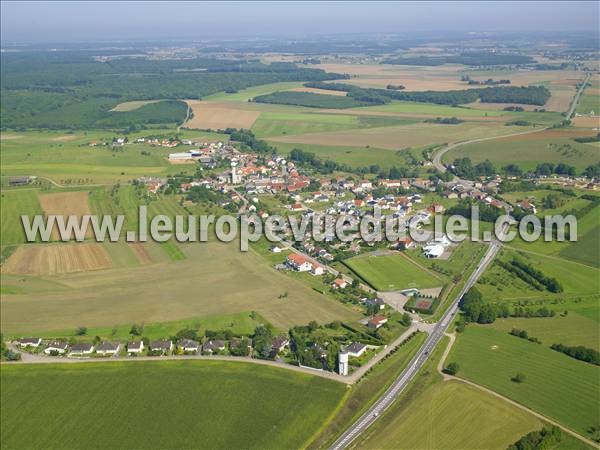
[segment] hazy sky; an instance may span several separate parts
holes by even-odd
[[[202,38],[249,35],[295,35],[380,32],[495,31],[584,31],[598,33],[599,21],[599,2],[430,2],[426,3],[400,2],[210,2],[199,3],[181,2],[18,2],[1,0],[1,36],[4,41],[66,41],[183,38]]]

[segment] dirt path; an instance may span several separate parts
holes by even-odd
[[[599,444],[575,432],[561,424],[517,402],[494,391],[468,380],[459,377],[446,374],[442,371],[446,360],[455,342],[456,338],[455,333],[450,334],[446,333],[450,340],[438,364],[437,369],[446,381],[452,380],[462,382],[496,397],[509,403],[512,405],[533,415],[539,419],[552,425],[559,427],[561,430],[595,448],[600,448]]]

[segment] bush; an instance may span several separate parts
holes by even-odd
[[[526,377],[523,373],[518,373],[513,377],[510,380],[516,383],[522,383],[525,381]]]
[[[457,374],[459,370],[459,366],[458,363],[454,362],[450,363],[443,369],[443,372],[449,375],[451,375],[453,376]]]

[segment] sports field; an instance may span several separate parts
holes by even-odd
[[[403,255],[367,256],[353,257],[345,262],[355,273],[372,286],[378,290],[383,291],[387,291],[400,290],[410,288],[428,288],[440,286],[444,284],[444,280],[438,277],[431,272],[424,268],[419,266]]]
[[[333,411],[346,389],[343,384],[321,378],[280,369],[251,364],[210,361],[151,361],[147,362],[8,366],[2,368],[1,448],[24,449],[138,448],[143,449],[188,448],[300,448],[306,443]]]
[[[552,342],[538,344],[509,335],[506,331],[498,330],[489,326],[470,324],[464,333],[460,334],[449,356],[448,361],[457,361],[460,366],[460,376],[489,388],[559,422],[577,432],[585,436],[589,427],[597,425],[600,418],[596,394],[600,388],[600,367],[576,360],[548,348]],[[526,378],[523,383],[516,383],[510,380],[518,372],[524,374]]]

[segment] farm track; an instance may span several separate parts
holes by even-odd
[[[443,377],[444,382],[452,380],[463,383],[478,389],[504,401],[536,417],[541,420],[558,427],[563,431],[576,438],[595,448],[600,448],[599,444],[581,435],[559,423],[515,401],[496,392],[478,384],[460,377],[447,374],[442,371],[446,360],[456,340],[456,336],[454,333],[450,334],[446,333],[450,340],[437,366],[437,370]]]

